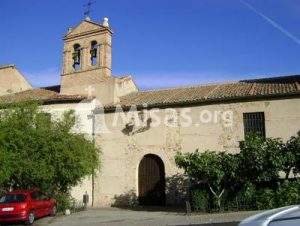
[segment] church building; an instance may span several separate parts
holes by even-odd
[[[32,99],[42,101],[42,109],[52,114],[52,118],[58,117],[66,110],[74,109],[79,120],[74,131],[84,133],[98,145],[101,150],[101,167],[96,174],[83,179],[82,183],[72,189],[71,194],[81,203],[85,193],[89,195],[89,205],[93,207],[119,205],[131,205],[135,203],[142,205],[181,205],[186,197],[187,182],[183,172],[176,167],[174,158],[177,152],[189,152],[211,150],[235,153],[239,151],[239,145],[247,133],[257,132],[266,137],[281,138],[285,141],[300,131],[300,75],[294,75],[257,79],[211,84],[153,90],[140,90],[130,75],[114,77],[112,68],[113,32],[106,17],[100,24],[87,17],[76,26],[69,28],[63,39],[61,80],[60,85],[34,89],[14,65],[0,66],[0,103],[9,103]]]

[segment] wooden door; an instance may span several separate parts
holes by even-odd
[[[165,205],[165,171],[163,162],[157,155],[149,154],[144,156],[139,165],[139,176],[138,174],[139,181],[139,201],[140,205],[162,206]]]

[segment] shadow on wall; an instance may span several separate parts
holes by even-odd
[[[180,210],[185,211],[185,201],[188,200],[188,183],[187,178],[179,174],[175,174],[175,175],[165,178],[166,184],[166,206],[172,208],[168,210],[174,209],[171,207],[176,207],[176,211]],[[115,201],[112,206],[122,208],[139,210],[140,209],[145,210],[145,208],[148,210],[153,210],[164,209],[167,207],[163,206],[157,208],[153,208],[153,206],[143,206],[139,205],[138,196],[133,188],[132,190],[120,195],[116,195],[114,198]]]
[[[166,191],[167,205],[174,206],[178,206],[185,207],[185,203],[189,198],[188,196],[189,186],[187,177],[186,177],[181,174],[176,174],[172,176],[166,178]]]

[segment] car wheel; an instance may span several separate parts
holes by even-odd
[[[32,212],[31,211],[28,215],[27,220],[25,223],[27,225],[32,225],[34,223],[35,217],[34,213]]]
[[[56,216],[57,211],[57,207],[56,206],[52,206],[54,207],[52,208],[50,216],[54,216],[52,217]]]

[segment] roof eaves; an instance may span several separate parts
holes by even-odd
[[[295,97],[300,96],[300,91],[295,91],[297,92],[283,93],[277,93],[258,95],[252,96],[254,95],[234,96],[229,96],[231,97],[222,96],[209,99],[197,99],[184,101],[172,102],[167,103],[165,102],[150,104],[147,105],[141,104],[136,105],[137,109],[148,108],[162,107],[181,106],[191,105],[198,104],[221,103],[219,102],[237,101],[258,100],[266,98],[272,98]],[[110,112],[116,109],[117,106],[121,106],[122,109],[130,109],[132,105],[123,105],[119,103],[119,104],[105,106],[103,107],[104,111],[106,111]]]

